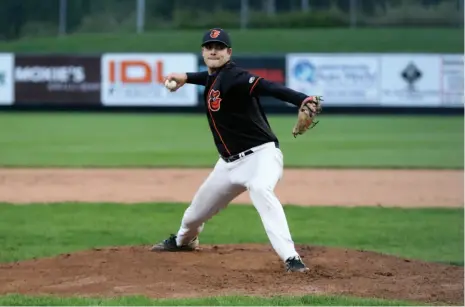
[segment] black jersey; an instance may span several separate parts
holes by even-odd
[[[233,62],[229,62],[211,76],[208,72],[192,73],[187,73],[187,83],[205,85],[204,96],[204,102],[209,123],[218,152],[223,157],[228,157],[265,143],[272,142],[278,143],[278,139],[271,128],[259,100],[259,96],[271,96],[299,107],[308,96],[277,83],[272,82],[251,73],[237,66]]]

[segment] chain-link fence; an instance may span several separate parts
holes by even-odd
[[[228,29],[237,28],[247,29],[252,28],[301,28],[324,27],[384,27],[389,26],[446,27],[463,27],[463,0],[218,0],[214,1],[208,0],[66,0],[2,0],[0,11],[0,39],[11,39],[32,36],[46,36],[76,33],[131,32],[156,31],[162,29],[181,29],[206,28],[218,26]]]

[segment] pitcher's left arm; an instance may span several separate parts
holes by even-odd
[[[234,84],[236,89],[245,92],[249,95],[254,96],[271,96],[277,99],[288,102],[298,107],[298,118],[293,130],[294,137],[299,134],[303,134],[307,130],[314,127],[319,122],[314,120],[315,116],[320,113],[322,109],[321,103],[323,100],[321,96],[310,96],[304,93],[292,89],[279,83],[271,81],[256,75],[254,75],[245,70],[241,70],[236,74]]]

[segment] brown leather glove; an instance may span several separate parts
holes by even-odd
[[[323,100],[321,96],[310,96],[303,101],[301,106],[299,109],[297,121],[294,127],[292,132],[295,138],[297,135],[305,133],[309,129],[313,128],[319,121],[315,121],[316,115],[320,113],[322,109],[321,103]]]

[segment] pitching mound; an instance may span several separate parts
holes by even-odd
[[[298,246],[298,250],[311,270],[307,273],[285,273],[283,264],[268,245],[221,245],[217,246],[203,246],[199,252],[184,253],[149,252],[147,246],[106,248],[61,255],[56,257],[39,259],[0,265],[0,294],[12,293],[95,296],[144,295],[155,298],[191,297],[241,294],[263,296],[276,295],[335,294],[392,299],[413,300],[428,303],[463,305],[464,296],[463,267],[435,264],[399,258],[370,252],[333,248]]]

